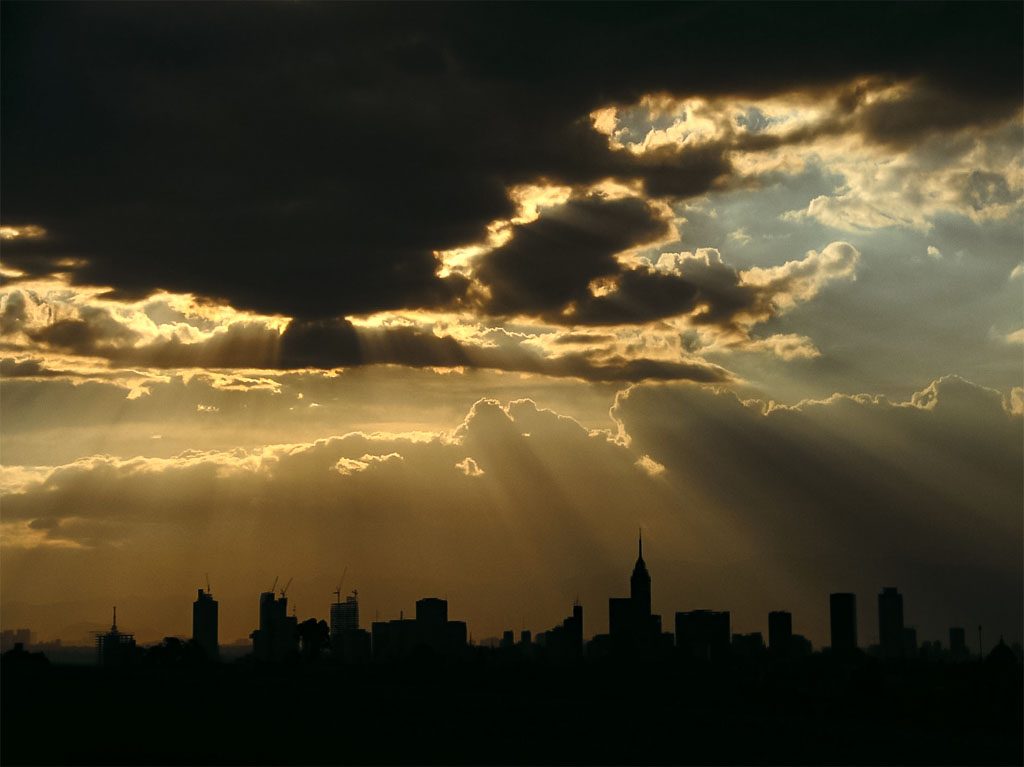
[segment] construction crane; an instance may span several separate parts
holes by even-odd
[[[275,578],[272,586],[270,590],[270,593],[274,593],[276,590],[276,586],[278,582],[279,576],[275,576]]]
[[[340,597],[342,586],[346,576],[347,572],[347,566],[346,566],[340,579],[336,589],[333,593],[335,594],[336,598],[336,603],[340,603]]]
[[[285,598],[286,596],[287,591],[293,579],[294,578],[289,578],[288,582],[286,584],[279,594],[281,594],[281,598]]]

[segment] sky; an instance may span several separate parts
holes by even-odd
[[[337,582],[359,590],[363,624],[411,612],[419,596],[443,596],[476,638],[557,625],[580,599],[588,636],[607,629],[607,597],[625,595],[641,529],[656,612],[728,608],[734,631],[766,631],[768,610],[791,610],[795,631],[827,646],[829,592],[857,593],[861,644],[877,642],[876,593],[895,584],[920,639],[946,639],[950,625],[1020,641],[1024,595],[1024,158],[1021,4],[649,4],[3,3],[2,12],[2,172],[0,176],[0,623],[73,643],[108,623],[111,604],[142,641],[189,633],[191,601],[208,576],[221,608],[221,642],[245,638],[256,625],[258,597],[279,575],[298,617],[325,617]]]

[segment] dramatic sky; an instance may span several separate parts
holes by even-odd
[[[827,645],[827,593],[857,592],[862,644],[877,641],[876,592],[890,584],[904,591],[906,620],[929,640],[956,624],[1021,639],[1024,481],[1024,144],[1021,4],[694,5],[70,4],[2,4],[2,287],[0,291],[0,594],[4,629],[30,625],[42,637],[78,641],[119,605],[122,625],[145,640],[190,632],[190,603],[208,573],[221,607],[221,641],[243,638],[255,627],[257,595],[281,575],[300,617],[324,617],[341,573],[359,590],[364,620],[396,616],[422,595],[445,595],[476,638],[560,622],[577,595],[585,606],[587,635],[606,629],[608,596],[625,594],[641,527],[657,611],[731,609],[734,631],[765,631],[768,610],[791,609],[795,630]]]

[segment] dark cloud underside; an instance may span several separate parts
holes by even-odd
[[[399,308],[451,306],[463,300],[468,283],[460,276],[439,277],[433,251],[482,240],[489,222],[513,213],[507,187],[540,179],[583,185],[610,176],[643,180],[649,195],[697,195],[728,178],[732,167],[723,149],[661,150],[642,157],[615,150],[589,125],[588,112],[610,103],[631,103],[647,92],[763,94],[805,88],[831,88],[860,75],[922,79],[921,95],[903,105],[864,111],[856,128],[872,139],[906,146],[921,135],[1005,116],[1020,105],[1021,5],[1012,4],[722,5],[535,5],[201,4],[3,4],[3,223],[40,225],[50,235],[5,246],[6,262],[33,273],[52,271],[61,257],[86,259],[74,278],[136,296],[160,288],[224,299],[237,307],[298,317],[323,317]],[[536,303],[559,299],[576,289],[552,280],[551,294],[496,279],[498,303],[522,289]],[[606,252],[598,246],[587,262],[599,272]]]

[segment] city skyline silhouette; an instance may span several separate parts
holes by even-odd
[[[674,653],[705,661],[730,656],[772,653],[780,657],[807,656],[814,650],[847,654],[865,650],[877,659],[963,659],[986,656],[981,625],[977,626],[976,651],[969,649],[965,626],[949,626],[944,638],[918,638],[916,627],[904,621],[903,595],[896,586],[884,586],[877,595],[876,632],[858,632],[856,594],[835,592],[828,596],[829,639],[818,647],[793,628],[793,612],[782,610],[767,611],[766,630],[731,633],[730,611],[723,605],[678,610],[663,629],[662,615],[652,613],[652,579],[643,555],[642,528],[637,537],[637,557],[629,579],[630,597],[608,597],[607,632],[586,631],[582,605],[576,597],[569,617],[549,630],[529,629],[523,619],[518,640],[515,629],[505,628],[499,636],[472,637],[471,623],[448,620],[448,600],[437,597],[417,598],[414,617],[382,620],[376,614],[367,631],[361,623],[357,588],[341,598],[347,567],[334,592],[327,619],[314,614],[301,620],[294,605],[289,613],[287,594],[295,578],[279,589],[277,577],[270,590],[259,594],[258,624],[249,635],[249,654],[238,641],[228,644],[233,660],[245,656],[264,663],[310,659],[310,641],[318,642],[313,657],[325,651],[343,662],[394,661],[423,649],[451,659],[465,658],[465,649],[474,646],[507,649],[517,648],[528,658],[543,654],[558,659],[629,657],[665,660]],[[200,588],[192,605],[191,642],[208,662],[220,661],[219,606],[206,575],[206,589]],[[110,630],[93,632],[98,666],[131,665],[136,641],[133,633],[118,630],[116,605]],[[14,646],[52,648],[58,655],[84,657],[71,645],[63,654],[61,642],[31,642],[32,628],[3,631],[3,651]],[[1019,661],[1022,655],[1020,642],[1011,637],[1012,649]],[[1008,646],[1003,634],[994,645]]]
[[[1007,0],[893,2],[474,2],[383,0],[125,3],[4,0],[0,8],[0,756],[3,764],[1021,764],[1024,587],[1024,4]]]

